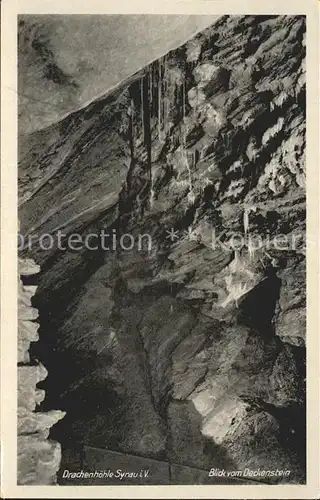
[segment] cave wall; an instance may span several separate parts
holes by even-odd
[[[31,357],[40,359],[50,371],[43,385],[48,393],[41,409],[60,408],[68,413],[52,430],[52,435],[66,449],[89,445],[159,459],[167,459],[191,467],[275,468],[291,470],[289,478],[273,478],[269,481],[305,482],[305,251],[302,237],[305,232],[305,18],[301,16],[225,16],[181,47],[149,65],[106,96],[48,128],[31,135],[20,147],[19,179],[21,232],[25,235],[64,232],[63,242],[72,232],[84,237],[104,230],[110,234],[151,235],[153,247],[123,251],[119,246],[106,250],[99,244],[95,250],[60,250],[56,243],[45,252],[36,242],[21,254],[31,255],[41,267],[35,300],[40,316],[39,343],[32,345]],[[262,248],[233,248],[230,242],[233,233],[263,238]],[[265,243],[281,233],[296,243],[285,249],[276,249]],[[222,239],[213,247],[212,232]],[[176,231],[172,241],[168,236],[171,229]]]
[[[36,363],[30,361],[29,351],[30,343],[38,340],[37,330],[39,326],[37,322],[38,312],[32,305],[32,298],[36,291],[37,286],[22,284],[25,277],[32,278],[41,269],[30,259],[19,259],[18,304],[18,430],[18,465],[18,476],[17,480],[19,485],[27,485],[36,484],[49,485],[56,484],[57,480],[56,474],[60,466],[61,456],[61,447],[59,443],[48,439],[50,428],[58,422],[64,416],[64,412],[57,410],[53,410],[45,412],[39,411],[39,407],[45,396],[44,391],[37,388],[37,384],[46,378],[47,372],[45,368],[40,362]]]

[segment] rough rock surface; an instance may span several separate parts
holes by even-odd
[[[196,33],[211,24],[217,16],[179,15],[88,15],[44,15],[20,14],[18,21],[18,47],[19,129],[22,134],[28,134],[58,121],[70,113],[86,105],[136,71],[171,49],[183,43]]]
[[[18,484],[22,485],[39,484],[48,485],[56,483],[56,474],[60,466],[61,456],[61,447],[59,443],[48,439],[50,428],[64,416],[64,412],[57,410],[43,412],[39,411],[39,407],[45,396],[44,391],[37,388],[37,384],[46,378],[47,372],[42,363],[34,363],[30,361],[29,350],[31,342],[36,342],[38,338],[37,330],[39,325],[36,321],[38,314],[38,310],[32,307],[31,302],[37,287],[23,284],[23,280],[27,277],[32,279],[40,269],[31,259],[19,259],[19,270],[20,274],[18,296],[19,300],[18,309]]]
[[[49,368],[43,409],[60,408],[68,413],[54,428],[52,434],[66,449],[85,444],[161,459],[166,458],[190,467],[212,467],[291,470],[290,477],[271,478],[267,481],[305,482],[305,254],[303,237],[305,230],[305,18],[300,16],[225,16],[188,43],[151,64],[113,92],[47,129],[33,134],[20,145],[20,208],[21,232],[25,235],[52,233],[55,244],[46,251],[33,243],[30,254],[41,267],[35,303],[40,312],[40,340],[31,352]],[[117,236],[117,245],[108,240],[109,248],[66,250],[57,248],[57,230],[66,235],[77,232],[82,238],[103,231]],[[150,234],[153,246],[124,250],[119,247],[119,237],[128,232],[138,241],[140,234]],[[272,243],[278,234],[285,235],[286,245],[279,243],[276,249]],[[235,248],[233,234],[242,235],[245,245]],[[259,237],[263,242],[259,249],[248,244]],[[171,242],[168,233],[172,228],[178,232]]]

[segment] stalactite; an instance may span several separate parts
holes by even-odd
[[[144,143],[145,138],[144,121],[144,86],[143,81],[144,83],[144,79],[143,76],[140,80],[140,85],[141,103],[141,114],[142,132],[142,139]]]
[[[186,142],[185,125],[185,94],[186,90],[185,85],[185,80],[182,85],[182,132],[183,146],[184,150],[186,146]]]
[[[165,55],[164,58],[164,127],[163,125],[164,131],[164,137],[166,138],[168,130],[168,85],[167,66],[167,61]]]
[[[128,167],[128,172],[126,176],[125,185],[125,189],[126,193],[129,193],[131,182],[131,177],[134,164],[135,160],[134,155],[135,151],[134,150],[134,141],[135,137],[134,130],[134,123],[135,113],[134,100],[135,99],[131,98],[130,107],[129,105],[128,112],[129,120],[128,131],[129,143],[130,155],[130,159]]]
[[[162,127],[164,134],[164,139],[166,136],[166,96],[167,92],[166,81],[166,59],[164,55],[164,62],[163,67],[164,65],[163,72],[163,127]]]
[[[130,155],[131,165],[134,160],[134,113],[134,102],[132,98],[131,101],[130,107],[129,122],[129,130],[130,150]]]
[[[152,164],[152,144],[151,123],[151,119],[152,111],[151,107],[152,93],[152,71],[149,71],[140,81],[141,105],[141,109],[143,136],[143,144],[146,150],[147,156],[147,171],[149,179],[150,187],[150,206],[154,205],[153,204],[154,196],[153,187]]]
[[[156,117],[157,113],[157,68],[155,63],[153,63],[152,68],[152,116]]]
[[[181,148],[182,160],[186,168],[188,175],[188,180],[189,188],[188,199],[190,203],[194,203],[195,199],[195,196],[193,188],[192,179],[191,169],[190,168],[186,145],[186,127],[185,122],[186,110],[185,106],[186,98],[186,93],[185,80],[182,84],[182,112],[181,135],[182,136],[181,143],[182,141]],[[196,155],[192,154],[192,160],[191,162],[194,167],[195,161],[195,156]]]
[[[158,137],[160,141],[161,139],[161,118],[162,98],[162,67],[161,63],[162,59],[160,57],[159,61],[158,76]]]
[[[186,96],[186,90],[185,81],[184,79],[182,86],[182,98],[183,114],[183,121],[185,120],[185,116],[186,114],[185,110]]]
[[[153,83],[152,79],[153,73],[153,66],[151,66],[149,70],[149,99],[150,107],[152,110],[153,94]]]
[[[150,183],[150,208],[152,209],[154,205],[155,192],[154,189],[154,178],[152,172],[152,168],[150,171],[151,178]]]
[[[151,179],[151,163],[152,159],[151,150],[151,144],[152,140],[151,135],[150,110],[149,97],[149,78],[146,74],[141,81],[141,93],[142,107],[143,113],[142,111],[143,121],[143,143],[146,149],[147,155],[147,169],[150,181]]]

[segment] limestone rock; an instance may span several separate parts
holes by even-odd
[[[18,403],[18,485],[25,485],[31,484],[40,485],[56,484],[56,473],[59,467],[61,458],[61,451],[60,444],[48,440],[50,429],[59,420],[65,416],[65,412],[55,410],[47,412],[36,411],[43,400],[45,395],[44,391],[37,388],[37,384],[45,379],[49,373],[41,363],[37,364],[30,363],[29,347],[31,343],[38,340],[37,332],[39,325],[34,321],[38,316],[38,310],[31,306],[32,298],[36,291],[37,287],[33,285],[24,285],[20,279],[18,285],[18,297],[19,301],[18,308]],[[30,259],[19,259],[19,269],[22,277],[31,276],[39,271],[39,267]]]
[[[83,240],[104,230],[117,241],[128,233],[139,243],[139,235],[148,234],[152,240],[150,248],[110,248],[52,249],[44,251],[34,244],[31,254],[42,270],[31,306],[40,310],[41,324],[39,343],[23,304],[23,331],[32,342],[30,352],[46,366],[46,408],[66,410],[68,415],[54,426],[54,436],[70,450],[86,444],[159,459],[181,459],[183,466],[204,468],[218,461],[230,469],[291,469],[290,477],[272,478],[272,482],[305,482],[305,208],[305,19],[301,16],[223,16],[212,26],[181,47],[148,65],[112,92],[38,134],[30,136],[19,163],[21,233],[50,233],[62,228],[67,236],[76,231]],[[21,407],[33,411],[38,372],[23,368]]]
[[[47,436],[40,434],[34,434],[30,435],[24,435],[18,436],[18,485],[51,485],[56,483],[55,476],[60,465],[61,455],[61,449],[59,443],[47,440]]]

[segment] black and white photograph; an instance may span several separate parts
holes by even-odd
[[[18,14],[17,19],[17,116],[18,233],[17,486],[118,486],[177,485],[278,486],[307,484],[306,397],[307,372],[306,353],[306,254],[314,242],[307,238],[306,169],[307,132],[306,99],[307,16],[298,14],[189,15],[163,14],[58,14]]]

